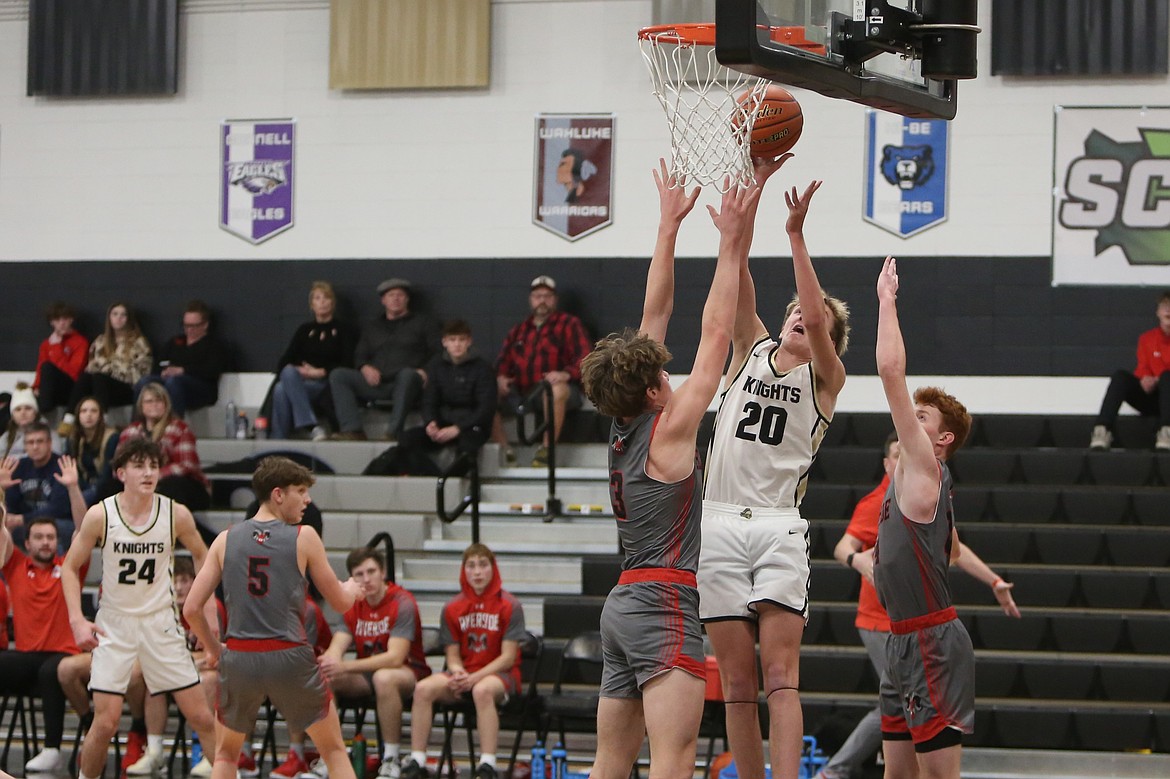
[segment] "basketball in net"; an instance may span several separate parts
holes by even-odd
[[[671,136],[672,150],[669,171],[679,185],[684,179],[688,184],[713,185],[723,193],[732,186],[752,184],[754,176],[749,139],[767,82],[760,78],[733,71],[720,64],[715,57],[715,26],[711,24],[679,24],[643,28],[638,33],[641,52],[649,70],[655,96],[664,110]]]
[[[803,128],[803,115],[800,105],[789,91],[777,85],[770,85],[765,90],[759,101],[750,135],[750,156],[770,159],[790,151],[799,139]],[[750,92],[745,92],[739,98],[740,103],[750,103],[757,98]]]

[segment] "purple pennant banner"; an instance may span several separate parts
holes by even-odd
[[[288,229],[293,226],[295,121],[290,120],[227,120],[221,124],[220,227],[254,244],[258,244]]]

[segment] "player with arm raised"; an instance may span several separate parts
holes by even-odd
[[[718,386],[733,329],[739,274],[749,243],[748,217],[759,188],[733,189],[723,197],[720,210],[708,207],[721,236],[716,271],[703,312],[701,338],[690,376],[675,392],[663,367],[671,356],[663,343],[673,299],[674,241],[679,224],[692,207],[697,194],[684,192],[685,182],[669,179],[664,164],[655,176],[662,204],[659,237],[648,273],[644,312],[640,328],[604,338],[581,364],[585,391],[600,411],[614,418],[609,438],[611,500],[625,557],[620,581],[608,596],[601,620],[604,665],[598,713],[598,752],[591,776],[595,779],[623,779],[629,774],[645,735],[650,739],[652,779],[692,775],[703,701],[705,670],[694,573],[698,560],[702,478],[695,447],[697,428]]]
[[[746,262],[741,269],[730,369],[716,418],[707,465],[707,481],[703,511],[703,541],[698,572],[701,617],[713,644],[720,670],[729,740],[741,778],[764,778],[764,758],[758,711],[757,640],[770,718],[771,765],[777,779],[796,779],[804,731],[799,696],[799,649],[808,608],[809,565],[808,524],[798,513],[810,466],[833,414],[837,397],[846,381],[841,357],[848,345],[848,307],[823,291],[805,243],[803,229],[809,206],[822,182],[813,180],[801,195],[795,187],[784,193],[797,294],[788,305],[778,338],[773,338],[757,313],[755,286]],[[756,176],[761,186],[791,155],[772,161],[756,160]]]
[[[900,453],[879,517],[877,542],[873,552],[873,579],[882,605],[889,614],[891,632],[886,644],[886,672],[881,682],[882,737],[887,779],[959,779],[962,734],[974,732],[974,655],[971,640],[951,603],[947,570],[960,553],[951,500],[952,482],[945,462],[964,444],[972,422],[963,404],[937,387],[918,388],[912,400],[906,386],[906,354],[896,307],[898,284],[896,261],[888,256],[877,282],[879,309],[876,356],[878,372],[899,439]]]

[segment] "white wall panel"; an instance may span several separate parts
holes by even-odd
[[[493,6],[492,86],[486,90],[342,92],[328,90],[328,9],[323,0],[192,0],[184,4],[180,94],[172,99],[52,100],[25,97],[26,24],[19,2],[0,0],[0,260],[161,258],[474,257],[614,256],[646,255],[653,242],[658,203],[649,172],[668,145],[664,119],[651,95],[634,30],[651,22],[652,0],[496,0]],[[950,221],[905,241],[862,222],[863,108],[803,92],[799,95],[806,113],[806,131],[781,181],[801,184],[813,177],[826,179],[807,224],[813,254],[828,256],[1045,255],[1050,254],[1052,111],[1054,104],[1165,104],[1167,78],[1131,81],[982,78],[962,85],[959,113],[953,127]],[[531,224],[533,117],[538,112],[614,112],[617,116],[614,225],[572,245]],[[298,119],[296,227],[255,248],[217,228],[218,123],[221,119],[290,117]],[[786,253],[783,198],[776,183],[764,202],[756,244],[760,252]],[[698,209],[682,230],[680,255],[714,255],[718,239],[705,213]],[[980,69],[990,72],[990,44],[985,35],[980,48]],[[981,0],[981,24],[988,29],[990,0]]]

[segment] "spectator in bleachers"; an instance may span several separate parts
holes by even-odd
[[[311,287],[309,301],[313,319],[299,326],[280,360],[277,379],[273,390],[270,437],[276,439],[287,439],[299,433],[307,434],[315,441],[328,437],[324,427],[320,425],[314,405],[329,388],[329,373],[337,368],[351,368],[357,337],[356,330],[350,325],[335,318],[336,296],[331,285],[324,281],[315,281]]]
[[[211,312],[205,302],[196,299],[188,302],[182,319],[183,333],[174,337],[164,345],[157,355],[157,373],[142,377],[134,387],[137,394],[150,383],[161,383],[169,393],[175,414],[183,418],[187,411],[215,404],[218,398],[218,384],[229,363],[229,356],[226,348],[211,331]]]
[[[88,340],[74,329],[75,311],[71,305],[58,301],[51,304],[46,311],[46,318],[53,331],[40,345],[37,361],[35,378],[32,387],[38,399],[38,407],[41,412],[47,414],[58,406],[67,405],[75,383],[85,367],[89,344]]]
[[[834,559],[861,574],[861,587],[855,624],[873,667],[880,679],[886,670],[885,646],[890,630],[890,618],[881,605],[873,585],[873,548],[876,543],[881,506],[886,495],[899,455],[899,447],[896,434],[891,434],[886,440],[883,455],[884,476],[878,486],[857,503],[850,522],[834,550]],[[816,779],[846,779],[862,776],[862,764],[881,748],[881,708],[874,708],[858,723],[846,741],[818,774]],[[967,545],[960,543],[960,554],[955,563],[957,567],[990,587],[994,596],[1005,614],[1017,618],[1021,616],[1012,596],[1013,584],[1007,582],[982,561]]]
[[[351,576],[362,588],[364,595],[344,615],[344,626],[335,633],[328,649],[320,660],[321,669],[335,694],[349,699],[375,695],[380,730],[384,746],[378,776],[382,779],[399,779],[403,704],[412,694],[418,681],[430,675],[431,671],[425,660],[419,611],[414,597],[405,589],[387,580],[386,561],[381,552],[370,548],[354,549],[347,557],[346,566]],[[356,650],[356,659],[345,659],[343,655],[351,646]]]
[[[427,677],[416,684],[411,713],[411,755],[401,769],[401,779],[427,779],[426,750],[430,735],[435,703],[453,703],[470,698],[475,707],[481,754],[472,779],[497,779],[496,756],[499,733],[498,703],[519,692],[521,656],[519,646],[525,634],[523,610],[519,600],[503,589],[495,558],[489,547],[476,543],[463,552],[460,580],[461,593],[443,607],[440,624],[440,642],[445,647],[446,667],[444,671]]]
[[[9,457],[0,462],[0,480],[8,485],[5,490],[8,514],[6,522],[17,546],[24,543],[27,524],[35,519],[49,518],[55,521],[58,527],[62,554],[67,550],[74,525],[68,469],[75,479],[77,471],[75,460],[52,452],[49,426],[40,420],[27,426],[24,438],[26,455],[20,459]]]
[[[0,694],[38,695],[42,703],[44,730],[44,749],[24,766],[27,773],[54,773],[65,765],[60,749],[63,734],[66,696],[58,680],[58,666],[66,658],[80,653],[71,631],[59,573],[64,558],[58,554],[58,525],[51,517],[42,517],[30,520],[22,550],[9,531],[3,501],[0,502],[0,568],[9,586],[13,615],[15,649],[0,651]],[[70,457],[61,459],[61,482],[70,493],[77,522],[84,516],[84,508],[77,480],[76,468]],[[0,488],[12,487],[13,482],[6,472],[0,472]],[[73,701],[80,714],[88,712],[88,700]]]
[[[559,440],[566,412],[582,407],[584,397],[581,387],[580,360],[591,351],[591,342],[580,318],[557,309],[558,299],[555,280],[545,274],[532,279],[529,296],[530,315],[508,332],[501,347],[496,365],[498,397],[504,410],[514,413],[525,396],[542,381],[547,381],[552,387],[555,440]],[[500,444],[509,465],[516,465],[516,457],[507,440],[499,412],[494,419],[492,439]],[[532,464],[535,468],[547,466],[547,432],[544,443],[536,452]]]
[[[26,383],[18,383],[11,399],[11,416],[4,433],[3,440],[0,444],[1,457],[22,457],[25,453],[24,437],[29,426],[36,422],[45,422],[38,409],[36,396]],[[51,449],[59,453],[62,449],[62,442],[55,432],[50,430]]]
[[[411,283],[398,277],[380,282],[376,289],[385,312],[363,328],[355,350],[354,361],[358,368],[338,368],[330,373],[329,380],[339,431],[330,437],[339,440],[364,440],[359,402],[392,400],[389,434],[394,440],[401,433],[408,413],[415,408],[426,380],[424,366],[439,350],[438,329],[430,317],[410,311]]]
[[[162,454],[162,459],[156,492],[184,504],[193,511],[206,510],[210,505],[210,482],[202,469],[198,454],[196,438],[190,428],[172,409],[172,402],[166,389],[159,383],[149,383],[142,388],[138,398],[136,419],[120,435],[119,443],[138,437],[145,437],[159,444]],[[199,523],[199,530],[205,541],[214,539],[215,533]],[[115,484],[112,492],[108,489],[99,489],[98,498],[103,498],[120,490],[120,485]]]
[[[119,440],[119,430],[105,422],[104,407],[97,397],[90,396],[82,399],[76,407],[75,421],[65,443],[65,452],[77,460],[83,490],[87,503],[91,505],[95,502],[99,485],[110,480],[113,475],[111,463]]]
[[[135,395],[134,387],[152,368],[152,353],[150,344],[142,333],[134,313],[126,303],[116,302],[108,308],[104,331],[96,337],[90,346],[87,365],[73,386],[66,413],[57,432],[68,438],[76,421],[76,410],[81,400],[87,396],[96,397],[104,410],[117,406],[133,405]]]
[[[442,333],[443,353],[432,359],[426,367],[428,380],[423,392],[422,409],[423,426],[405,430],[398,442],[396,460],[402,472],[420,475],[437,475],[439,470],[429,455],[445,447],[454,446],[458,454],[467,454],[474,459],[489,436],[496,407],[496,389],[491,365],[472,350],[473,341],[470,327],[466,321],[457,318],[445,324]]]
[[[1137,345],[1137,364],[1133,372],[1119,368],[1112,376],[1092,432],[1090,449],[1107,450],[1112,446],[1114,426],[1122,403],[1127,403],[1144,416],[1156,416],[1160,422],[1154,445],[1157,450],[1170,451],[1170,289],[1160,295],[1155,313],[1158,320],[1158,326],[1140,334]]]

